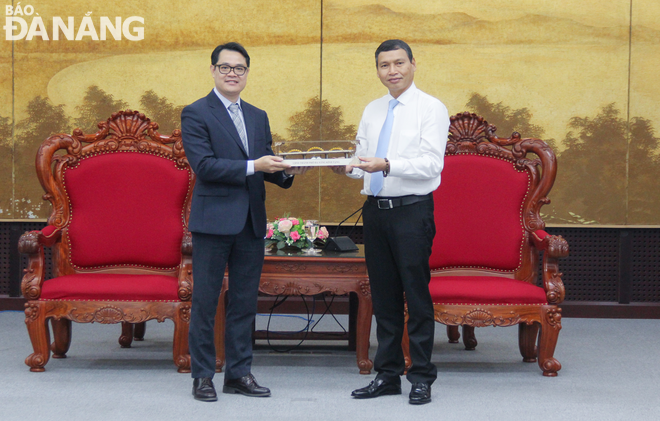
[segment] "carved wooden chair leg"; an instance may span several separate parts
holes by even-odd
[[[123,348],[130,348],[133,340],[134,332],[134,328],[133,323],[126,322],[122,322],[122,332],[120,336],[118,341],[122,349]]]
[[[545,309],[545,315],[541,325],[541,330],[539,338],[539,358],[538,362],[539,366],[543,371],[543,376],[553,377],[557,376],[557,372],[561,369],[561,364],[553,357],[559,333],[561,329],[561,309],[555,308]]]
[[[463,342],[466,350],[475,350],[478,343],[475,334],[475,329],[473,326],[463,325],[462,324]]]
[[[225,278],[223,282],[223,286],[219,298],[215,321],[215,337],[216,359],[216,372],[221,373],[225,362],[225,325],[226,303],[227,279]]]
[[[408,369],[412,366],[412,361],[410,355],[410,345],[407,326],[407,319],[404,327],[404,331],[402,339],[402,351],[403,349],[405,367],[404,374],[407,374]]]
[[[143,322],[139,323],[135,323],[134,326],[133,337],[135,341],[143,341],[146,331],[146,322]]]
[[[57,359],[60,358],[66,358],[66,354],[70,347],[71,342],[72,326],[71,320],[63,318],[58,320],[50,318],[53,331],[53,341],[51,344],[52,357]]]
[[[185,302],[180,304],[175,312],[174,321],[173,355],[174,363],[178,368],[178,373],[190,373],[191,369],[191,360],[189,352],[188,336],[189,332],[190,314],[190,310],[191,306],[190,302]]]
[[[25,363],[30,367],[30,371],[35,372],[41,372],[46,371],[44,367],[50,358],[50,334],[47,323],[44,306],[40,304],[28,303],[25,310],[26,317],[25,321],[33,348],[34,352],[26,358]]]
[[[460,335],[458,326],[450,325],[446,325],[446,330],[449,344],[450,343],[458,343],[461,335]]]
[[[537,341],[539,329],[539,324],[533,324],[529,325],[525,323],[519,323],[519,348],[524,362],[537,362],[538,349],[537,345]]]
[[[408,328],[408,324],[409,316],[407,304],[406,302],[404,305],[404,327],[402,339],[402,349],[404,357],[404,375],[407,374],[408,369],[412,366],[412,361],[410,355],[410,346]]]

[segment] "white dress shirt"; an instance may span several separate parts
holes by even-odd
[[[448,112],[444,104],[437,99],[419,90],[414,83],[396,99],[400,102],[393,110],[394,116],[392,132],[386,157],[390,163],[390,171],[383,184],[379,197],[394,197],[410,195],[423,195],[433,192],[440,184],[449,129],[450,122]],[[375,157],[379,135],[387,115],[389,101],[394,98],[389,94],[372,102],[365,109],[358,130],[356,156],[367,157]],[[371,174],[354,167],[353,172],[346,174],[352,178],[364,178],[364,183],[361,195],[373,195],[370,188]]]
[[[221,101],[226,108],[231,117],[231,112],[229,108],[232,104],[232,102],[226,98],[218,91],[215,86],[213,89],[215,93]],[[248,159],[246,169],[246,175],[249,176],[255,174],[254,165],[254,161]],[[248,127],[246,126],[240,101],[240,97],[236,102],[239,108],[239,112],[238,114],[243,123],[244,130]],[[247,140],[247,131],[245,133],[246,138]]]

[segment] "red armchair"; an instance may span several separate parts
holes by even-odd
[[[463,326],[465,347],[472,350],[476,345],[474,327],[519,325],[519,348],[525,362],[538,362],[544,376],[556,376],[562,365],[553,356],[561,324],[561,310],[558,306],[564,299],[564,288],[558,268],[558,259],[568,255],[568,244],[562,237],[550,235],[544,231],[545,225],[539,209],[550,201],[547,197],[554,182],[557,168],[555,154],[545,142],[537,139],[524,139],[516,132],[510,139],[500,139],[494,133],[496,128],[475,114],[464,113],[452,116],[441,186],[434,192],[436,231],[431,260],[432,278],[429,286],[433,300],[435,320],[448,326],[450,341],[458,340],[457,326]],[[537,286],[539,251],[543,253],[542,286]],[[404,352],[407,346],[407,335],[404,339]]]
[[[86,135],[78,128],[70,135],[55,135],[44,141],[37,154],[36,163],[38,177],[53,208],[45,229],[24,233],[19,242],[19,250],[30,257],[22,282],[22,293],[27,300],[25,312],[27,329],[35,352],[25,359],[30,371],[43,372],[52,350],[54,358],[65,358],[70,345],[72,321],[82,323],[124,323],[124,333],[132,326],[154,318],[160,322],[170,318],[174,323],[173,358],[179,372],[189,372],[188,333],[192,287],[191,263],[192,245],[187,226],[191,194],[195,179],[184,153],[179,129],[169,137],[157,133],[158,125],[136,111],[117,112],[105,122],[101,122],[97,133]],[[44,247],[53,247],[53,278],[45,281],[44,264]],[[123,336],[119,343],[129,346],[132,338]],[[54,341],[50,344],[49,319],[52,325]]]

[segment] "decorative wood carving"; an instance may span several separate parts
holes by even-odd
[[[332,265],[327,265],[326,268],[327,271],[333,273],[339,273],[358,272],[360,268],[355,265],[340,265],[342,264],[334,266]]]
[[[305,264],[297,263],[287,263],[283,262],[278,264],[277,269],[278,270],[288,272],[303,272],[307,270],[307,266]]]
[[[32,371],[42,371],[50,356],[50,339],[46,321],[53,320],[55,341],[52,345],[55,356],[65,357],[71,338],[71,321],[82,323],[126,323],[130,325],[153,319],[162,322],[166,319],[172,319],[175,323],[173,358],[179,372],[190,372],[190,358],[188,354],[188,327],[190,320],[190,301],[192,294],[192,241],[187,226],[195,177],[184,153],[180,130],[174,130],[170,136],[160,135],[157,124],[138,111],[127,110],[114,113],[108,120],[98,124],[99,131],[88,135],[76,128],[71,135],[63,134],[54,135],[44,141],[38,151],[36,161],[38,179],[45,190],[44,199],[52,203],[52,212],[48,219],[48,229],[24,233],[19,242],[19,250],[30,258],[21,284],[23,295],[29,300],[25,307],[26,323],[34,351],[25,361]],[[136,269],[129,266],[109,269],[85,269],[85,273],[107,272],[147,274],[151,273],[175,275],[178,280],[178,294],[180,301],[169,302],[41,300],[41,288],[44,281],[44,246],[53,247],[54,276],[75,274],[78,270],[69,263],[68,225],[71,219],[71,211],[68,196],[63,182],[65,169],[78,165],[82,159],[93,159],[98,155],[124,152],[146,153],[171,160],[177,168],[189,174],[189,187],[182,209],[183,237],[181,247],[181,263],[176,269],[142,268]]]
[[[475,327],[496,326],[509,326],[518,324],[520,321],[520,315],[512,311],[504,316],[500,315],[496,315],[489,311],[482,308],[472,309],[465,313],[439,310],[436,307],[435,314],[435,319],[439,322],[448,325],[467,325]]]
[[[361,294],[365,296],[369,296],[370,298],[371,294],[370,283],[366,280],[361,280],[359,283],[359,289]]]

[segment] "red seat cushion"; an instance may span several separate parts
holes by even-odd
[[[443,276],[441,277],[432,277],[429,287],[434,304],[488,304],[493,305],[504,304],[548,304],[545,292],[542,288],[523,281],[508,278],[485,276]]]
[[[106,301],[180,301],[178,297],[178,281],[176,277],[162,275],[110,274],[76,274],[58,277],[45,281],[42,287],[41,300],[83,300]]]
[[[68,168],[64,174],[65,186],[71,205],[71,216],[68,230],[71,262],[75,267],[140,266],[162,268],[172,268],[180,265],[181,253],[181,243],[184,230],[184,205],[191,182],[189,171],[178,168],[173,160],[145,153],[129,152],[117,152],[84,158],[74,167]]]

